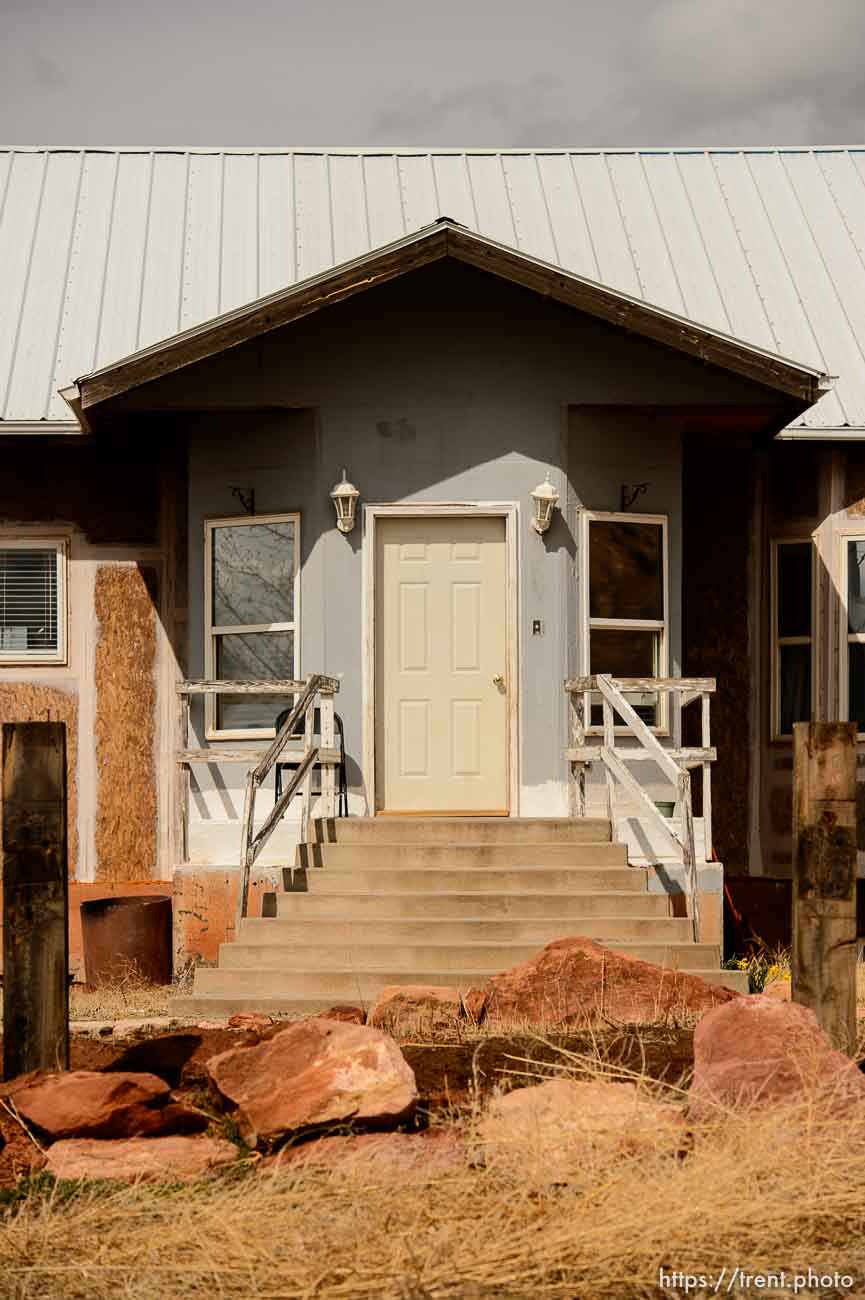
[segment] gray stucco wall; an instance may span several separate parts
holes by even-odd
[[[205,516],[241,514],[230,486],[255,487],[257,511],[302,511],[302,670],[343,676],[337,708],[345,720],[347,750],[356,764],[361,761],[361,528],[346,538],[337,532],[328,493],[344,465],[365,503],[407,501],[519,502],[521,811],[554,813],[564,808],[566,717],[562,681],[575,666],[576,629],[574,516],[576,508],[618,509],[621,484],[649,480],[652,486],[637,508],[670,514],[672,668],[680,664],[681,455],[678,435],[646,434],[638,420],[611,423],[568,409],[588,404],[766,403],[772,397],[760,387],[618,331],[467,267],[445,264],[420,270],[143,389],[119,405],[190,409],[190,675],[203,672],[202,531]],[[548,473],[561,495],[562,511],[543,540],[530,527],[530,490]],[[208,803],[213,818],[237,815],[240,773],[225,767],[226,792]],[[532,619],[543,619],[545,635],[531,636]],[[256,413],[248,407],[299,408]]]

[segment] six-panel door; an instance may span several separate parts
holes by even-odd
[[[381,518],[376,527],[375,623],[375,702],[376,804],[384,812],[506,813],[508,809],[506,556],[505,519],[493,516]]]

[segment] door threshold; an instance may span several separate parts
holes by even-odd
[[[445,810],[437,809],[433,810],[423,809],[401,810],[380,809],[376,811],[375,816],[380,817],[446,817],[450,818],[469,817],[506,817],[510,816],[509,810],[477,810],[471,809]]]

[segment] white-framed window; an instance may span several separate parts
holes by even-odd
[[[42,539],[34,537],[8,538],[0,535],[0,666],[11,664],[65,664],[67,657],[67,543],[65,539]]]
[[[792,739],[793,723],[808,720],[812,719],[814,682],[813,659],[814,593],[814,547],[811,538],[773,539],[771,549],[772,699],[771,706],[771,736],[774,741]]]
[[[205,520],[205,676],[221,680],[253,681],[281,679],[298,680],[300,670],[300,514],[288,513]],[[209,739],[232,739],[273,735],[276,715],[293,703],[293,697],[241,693],[206,697],[205,733]]]
[[[607,673],[615,677],[667,677],[669,670],[669,640],[668,617],[669,601],[668,516],[662,515],[582,511],[581,516],[582,667],[584,675]],[[664,697],[649,691],[625,693],[628,701],[646,724],[660,730],[666,726]],[[603,726],[603,713],[599,696],[589,700],[588,724],[593,731]]]
[[[865,533],[858,535],[844,535],[841,539],[841,596],[839,717],[843,720],[857,720],[859,737],[865,736]]]

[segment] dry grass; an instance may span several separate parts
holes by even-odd
[[[112,1020],[167,1016],[169,997],[173,990],[172,985],[154,985],[142,977],[134,963],[129,963],[124,971],[105,984],[94,987],[83,985],[71,985],[69,1003],[69,1020]]]
[[[683,1156],[676,1138],[643,1156],[627,1159],[602,1148],[583,1166],[581,1184],[546,1188],[527,1162],[515,1172],[513,1160],[479,1169],[466,1164],[439,1176],[356,1169],[337,1173],[256,1170],[189,1189],[90,1188],[70,1197],[61,1185],[10,1210],[0,1241],[2,1295],[24,1300],[267,1300],[324,1297],[328,1300],[471,1300],[474,1296],[610,1300],[671,1295],[659,1287],[659,1269],[717,1276],[723,1268],[768,1273],[844,1272],[857,1278],[853,1293],[862,1295],[865,1260],[865,1114],[841,1123],[804,1108],[800,1112],[739,1119],[694,1132],[692,1148]],[[598,1061],[562,1056],[562,1069],[583,1077],[603,1071]],[[639,1084],[655,1097],[681,1100],[681,1094],[645,1079]]]

